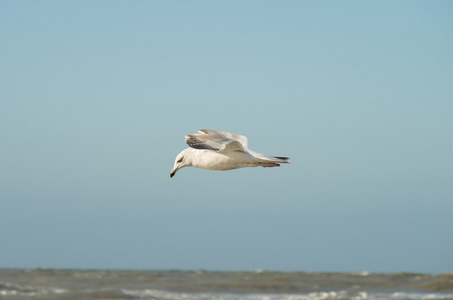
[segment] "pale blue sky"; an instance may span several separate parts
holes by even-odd
[[[99,268],[249,270],[258,269],[316,271],[453,272],[453,1],[0,1],[0,102],[0,156],[1,246],[0,267]],[[247,135],[252,149],[269,155],[290,156],[294,163],[276,168],[253,168],[219,172],[190,168],[181,169],[172,180],[168,177],[176,155],[185,147],[184,135],[206,127]]]

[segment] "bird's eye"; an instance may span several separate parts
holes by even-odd
[[[181,163],[182,162],[184,157],[181,157],[177,162],[177,163]]]

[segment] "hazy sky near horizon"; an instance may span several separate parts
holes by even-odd
[[[1,243],[0,268],[85,268],[245,270],[261,269],[301,271],[453,272],[453,1],[0,1],[0,132],[1,146],[0,165]],[[289,156],[294,163],[276,168],[251,168],[222,172],[183,168],[170,180],[169,174],[177,154],[186,147],[183,136],[203,128],[221,129],[248,136],[250,149],[270,155]]]

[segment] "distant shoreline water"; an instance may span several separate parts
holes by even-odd
[[[294,299],[402,299],[453,299],[453,273],[442,274],[400,273],[387,273],[358,272],[344,273],[300,272],[268,271],[264,270],[252,271],[212,271],[162,270],[158,271],[136,270],[80,270],[35,268],[37,269],[0,269],[0,299],[145,299],[203,299],[210,300],[233,299]]]

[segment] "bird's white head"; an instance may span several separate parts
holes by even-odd
[[[178,170],[184,167],[191,166],[191,161],[190,150],[192,149],[188,148],[180,152],[177,156],[175,160],[174,166],[170,173],[170,178],[172,178]]]

